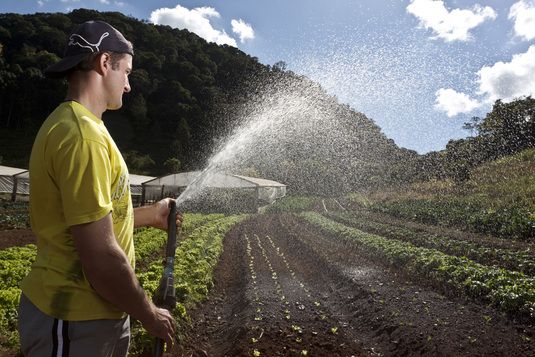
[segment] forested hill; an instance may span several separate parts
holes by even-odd
[[[235,173],[268,178],[288,184],[293,193],[334,194],[412,182],[451,178],[462,182],[470,177],[470,171],[482,163],[535,146],[535,100],[529,97],[509,103],[496,102],[491,112],[484,118],[474,118],[465,128],[476,134],[469,138],[451,141],[445,150],[419,155],[413,151],[397,147],[372,120],[329,95],[318,84],[287,70],[282,62],[269,66],[233,47],[210,43],[188,31],[150,24],[118,13],[108,13],[79,9],[68,14],[46,13],[30,15],[0,14],[0,164],[26,168],[35,133],[46,117],[65,96],[66,82],[44,78],[42,71],[50,64],[58,61],[69,33],[75,25],[91,19],[107,21],[120,30],[135,46],[134,70],[130,77],[132,91],[125,95],[123,109],[105,113],[104,120],[126,159],[131,172],[157,176],[180,171],[202,169],[222,141],[249,116],[270,119],[280,116],[271,126],[278,127],[276,132],[257,134],[247,156],[237,158],[231,169]]]
[[[389,174],[388,168],[402,156],[416,157],[416,153],[400,149],[382,133],[379,127],[363,115],[340,103],[316,84],[285,69],[284,62],[269,66],[233,47],[209,43],[189,31],[151,24],[117,13],[103,13],[91,10],[79,9],[68,14],[42,13],[32,15],[0,14],[0,124],[2,165],[26,167],[34,135],[45,118],[64,97],[66,82],[43,78],[42,70],[58,60],[68,36],[74,25],[91,19],[107,21],[121,31],[135,46],[134,70],[130,77],[132,92],[125,95],[125,105],[120,111],[105,113],[104,120],[122,151],[133,173],[160,175],[179,170],[201,169],[217,143],[237,126],[248,106],[266,96],[267,89],[290,88],[292,93],[314,99],[315,112],[320,112],[325,123],[337,123],[337,130],[326,131],[322,124],[311,133],[293,136],[275,147],[286,147],[284,154],[269,162],[263,157],[253,155],[237,171],[283,181],[298,191],[325,193],[353,190],[356,186],[382,182]],[[302,175],[307,172],[331,176],[320,181]],[[299,118],[288,117],[288,123],[295,123]]]
[[[145,23],[118,13],[101,13],[96,11],[79,9],[67,14],[40,14],[30,15],[0,14],[0,87],[1,92],[0,115],[3,128],[23,130],[26,135],[32,136],[50,111],[63,99],[66,87],[65,82],[43,78],[42,71],[49,65],[59,60],[69,33],[76,24],[92,19],[107,21],[120,30],[135,46],[134,71],[130,77],[132,89],[131,94],[125,96],[125,106],[120,112],[106,113],[105,119],[123,152],[135,150],[150,156],[157,164],[141,163],[134,170],[144,169],[148,173],[162,173],[162,163],[170,157],[178,157],[185,167],[191,166],[199,159],[189,154],[203,152],[203,144],[209,141],[216,126],[221,130],[232,124],[215,116],[223,106],[239,95],[244,81],[269,70],[255,59],[232,47],[208,43],[191,32]],[[4,162],[8,164],[11,158],[4,154]]]

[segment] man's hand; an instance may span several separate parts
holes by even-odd
[[[170,198],[165,198],[152,205],[148,206],[139,207],[134,210],[134,223],[135,227],[151,226],[152,227],[164,230],[168,230],[168,216],[170,212],[170,208],[169,205],[172,199]],[[182,225],[183,217],[181,213],[178,212],[175,218],[177,229],[179,231]]]
[[[170,198],[166,198],[159,201],[152,205],[154,212],[155,217],[154,222],[151,226],[157,228],[164,230],[168,230],[168,217],[170,212],[170,208],[169,206],[172,199]],[[177,214],[175,218],[176,222],[177,230],[180,230],[182,223],[183,218],[181,213],[177,212]]]
[[[170,351],[173,346],[175,336],[176,324],[171,314],[168,310],[154,306],[153,307],[152,315],[149,316],[140,321],[149,334],[161,339],[167,344],[167,351]]]

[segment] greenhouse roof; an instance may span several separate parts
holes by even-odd
[[[5,166],[0,166],[0,176],[12,176],[17,175],[18,178],[29,178],[29,171],[26,169],[17,168]],[[155,179],[155,177],[151,176],[147,176],[141,175],[129,174],[129,180],[131,185],[140,185],[145,182]]]
[[[0,166],[0,176],[11,176],[18,175],[23,173],[27,173],[29,171],[26,169],[16,168],[5,166]]]
[[[268,187],[287,187],[284,184],[274,181],[263,179],[244,176],[219,172],[208,174],[203,180],[202,178],[202,186],[217,188],[245,188]],[[193,171],[189,172],[184,172],[161,177],[155,179],[144,183],[146,185],[153,185],[162,186],[160,185],[179,187],[186,187],[193,183],[202,172],[203,171]]]
[[[141,185],[146,182],[154,179],[157,177],[140,175],[133,174],[129,174],[129,180],[131,185]]]
[[[250,182],[256,185],[256,186],[265,187],[284,187],[287,186],[283,184],[275,181],[265,179],[250,177],[238,175],[231,175],[236,177]]]

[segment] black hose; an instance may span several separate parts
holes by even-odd
[[[166,257],[164,265],[164,270],[156,295],[154,299],[155,303],[158,307],[164,308],[172,312],[176,305],[174,278],[174,261],[176,248],[177,236],[176,217],[177,211],[175,199],[170,201],[170,212],[168,218],[168,235],[166,247]],[[164,350],[164,342],[161,338],[156,338],[153,349],[153,357],[162,357]]]

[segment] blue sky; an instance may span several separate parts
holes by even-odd
[[[535,95],[535,0],[495,0],[487,1],[453,0],[434,1],[430,0],[285,0],[180,1],[100,0],[43,0],[11,1],[1,0],[0,12],[32,13],[37,12],[66,12],[81,7],[107,11],[118,11],[136,18],[188,29],[213,42],[230,44],[270,65],[283,60],[289,69],[319,82],[328,92],[375,121],[398,145],[423,153],[443,149],[449,140],[469,136],[461,126],[473,116],[484,116],[498,97],[506,101],[526,95]]]

